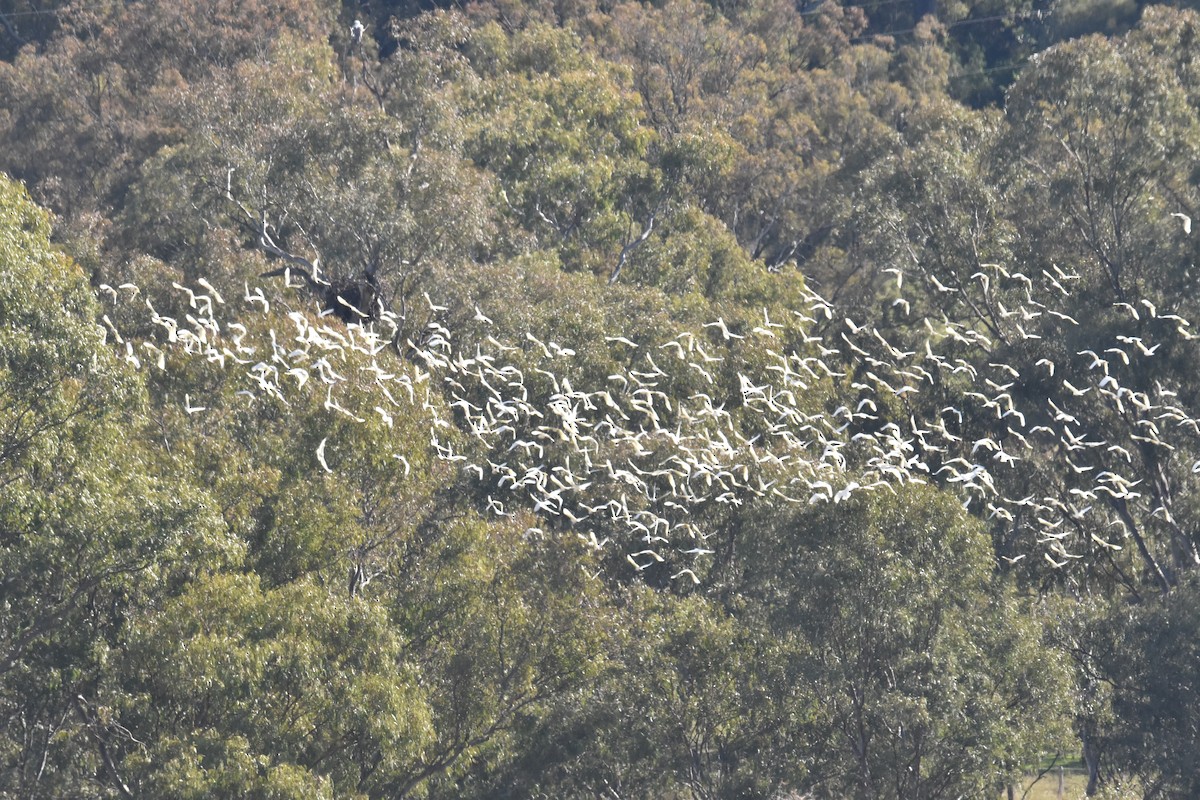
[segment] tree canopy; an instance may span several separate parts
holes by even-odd
[[[787,797],[920,798],[998,797],[1047,764],[1081,759],[1092,794],[1159,799],[1194,796],[1195,592],[1200,559],[1200,348],[1195,330],[1200,82],[1195,11],[1117,3],[516,2],[351,4],[322,0],[0,2],[0,576],[0,795],[39,797]]]

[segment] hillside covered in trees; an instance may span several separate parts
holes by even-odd
[[[1083,758],[1091,794],[1115,799],[1200,797],[1200,273],[1200,15],[1186,7],[1142,6],[1131,0],[825,0],[484,0],[468,3],[305,0],[0,0],[0,798],[993,798],[1046,764]]]

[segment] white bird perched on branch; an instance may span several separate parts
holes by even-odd
[[[1185,235],[1191,235],[1192,221],[1191,216],[1178,212],[1173,212],[1171,216],[1181,219],[1183,224],[1183,228]]]

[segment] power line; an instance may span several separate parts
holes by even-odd
[[[832,5],[841,8],[864,8],[868,7],[872,8],[900,3],[911,3],[913,0],[879,0],[875,2],[851,3],[838,4],[833,2]],[[798,15],[803,16],[812,15],[820,13],[824,10],[826,3],[821,3],[818,7],[806,11],[798,12]]]
[[[947,29],[1002,20],[1015,21],[1023,19],[1029,16],[1025,14],[1005,14],[982,17],[965,19],[949,23],[942,23],[942,27]],[[861,42],[877,37],[902,35],[914,33],[918,29],[918,25],[909,28],[863,34],[850,40],[854,42]]]
[[[988,74],[995,72],[1016,70],[1028,63],[1029,59],[1026,58],[1019,61],[993,67],[967,72],[961,72],[948,76],[951,80]]]
[[[46,16],[51,15],[60,16],[69,13],[79,11],[87,11],[114,7],[114,3],[105,3],[86,6],[67,6],[55,9],[41,9],[22,11],[16,11],[8,13],[0,13],[0,17],[8,19],[17,17]]]

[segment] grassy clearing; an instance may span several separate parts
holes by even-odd
[[[1016,798],[1022,798],[1022,792],[1028,792],[1024,796],[1026,800],[1059,800],[1059,784],[1058,771],[1055,769],[1036,780],[1036,775],[1027,776],[1021,785],[1017,787]],[[1068,769],[1063,774],[1063,790],[1061,796],[1062,800],[1080,800],[1085,797],[1087,780],[1085,772]]]

